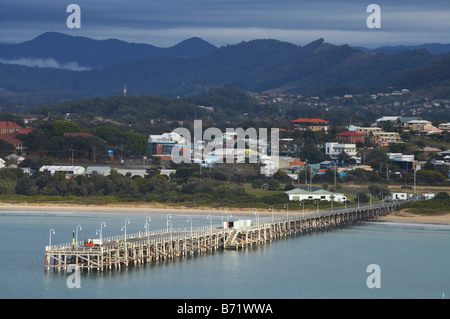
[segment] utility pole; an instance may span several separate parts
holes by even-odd
[[[334,190],[336,193],[336,186],[337,172],[336,162],[334,162],[335,166],[335,172],[334,176],[335,174],[334,179]]]

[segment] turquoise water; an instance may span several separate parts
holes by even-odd
[[[0,298],[50,299],[57,298],[80,299],[93,298],[208,299],[265,299],[354,298],[359,299],[374,298],[403,299],[408,298],[431,299],[441,299],[450,295],[450,225],[433,225],[405,224],[381,222],[364,224],[280,240],[247,250],[237,251],[224,251],[208,255],[113,271],[83,273],[80,280],[81,288],[68,289],[66,282],[68,274],[44,271],[44,250],[49,241],[49,230],[53,227],[52,244],[72,242],[72,232],[79,224],[83,228],[78,233],[79,240],[86,238],[96,238],[95,233],[102,221],[108,225],[103,230],[103,237],[124,234],[120,231],[126,217],[130,220],[126,233],[143,231],[146,217],[151,216],[150,229],[161,229],[166,227],[167,214],[52,213],[0,212]],[[380,265],[380,288],[368,289],[366,282],[368,277],[367,266],[373,264]],[[172,215],[173,227],[190,227],[186,216]],[[204,216],[191,215],[194,227],[211,224]],[[221,223],[221,216],[214,216],[214,223]]]

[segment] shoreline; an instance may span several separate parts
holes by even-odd
[[[412,214],[400,211],[396,212],[390,214],[386,216],[380,217],[380,221],[391,222],[405,223],[426,224],[439,224],[446,225],[446,224],[450,225],[450,214],[440,215],[422,215]]]
[[[252,215],[253,213],[252,209],[238,208],[229,208],[219,209],[208,207],[178,207],[162,205],[127,204],[87,205],[61,204],[53,204],[49,203],[35,204],[23,203],[19,204],[9,203],[0,203],[0,212],[9,211],[30,211],[73,212],[90,212],[119,213],[157,213],[190,214],[215,214],[219,215],[224,211],[237,215]],[[273,215],[282,215],[287,214],[283,211],[274,211]],[[260,215],[270,215],[273,213],[271,212],[258,211]]]
[[[91,212],[96,213],[100,212],[109,213],[162,213],[185,214],[220,214],[225,211],[235,216],[249,215],[253,215],[253,209],[240,208],[242,209],[234,208],[219,209],[208,207],[176,207],[164,205],[125,204],[109,205],[87,205],[57,204],[45,203],[39,204],[19,203],[0,203],[0,212],[9,211],[26,211],[77,212]],[[379,218],[380,221],[406,223],[450,224],[450,214],[440,215],[417,215],[399,211]],[[271,216],[273,212],[266,210],[264,211],[258,210],[259,215],[266,216]],[[273,211],[274,216],[286,215],[286,211]],[[297,210],[291,212],[296,215],[303,213]],[[313,211],[304,211],[307,212],[315,212]]]

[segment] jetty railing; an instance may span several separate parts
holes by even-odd
[[[235,249],[244,248],[250,245],[264,243],[296,233],[305,233],[337,226],[372,220],[390,213],[405,201],[386,202],[315,212],[288,212],[284,215],[274,215],[266,217],[260,217],[256,210],[250,226],[235,228],[224,228],[224,224],[214,224],[194,227],[167,228],[102,238],[103,244],[95,247],[84,247],[82,242],[58,244],[45,247],[45,270],[65,270],[71,265],[89,270],[119,269],[132,263],[139,264],[194,255],[226,249]]]

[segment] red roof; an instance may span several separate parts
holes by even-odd
[[[22,127],[18,126],[15,122],[7,121],[0,121],[0,128],[3,129],[22,129]]]
[[[291,123],[328,123],[330,122],[322,119],[317,119],[319,118],[314,119],[300,118],[301,119],[292,120]]]
[[[22,134],[26,135],[30,133],[33,129],[31,128],[24,128],[26,129],[22,129],[16,132],[18,134]]]
[[[19,144],[23,144],[23,141],[17,139],[10,134],[0,134],[0,139],[11,144],[15,146]]]
[[[347,131],[343,132],[336,134],[336,136],[364,136],[364,134],[356,132],[350,131]]]

